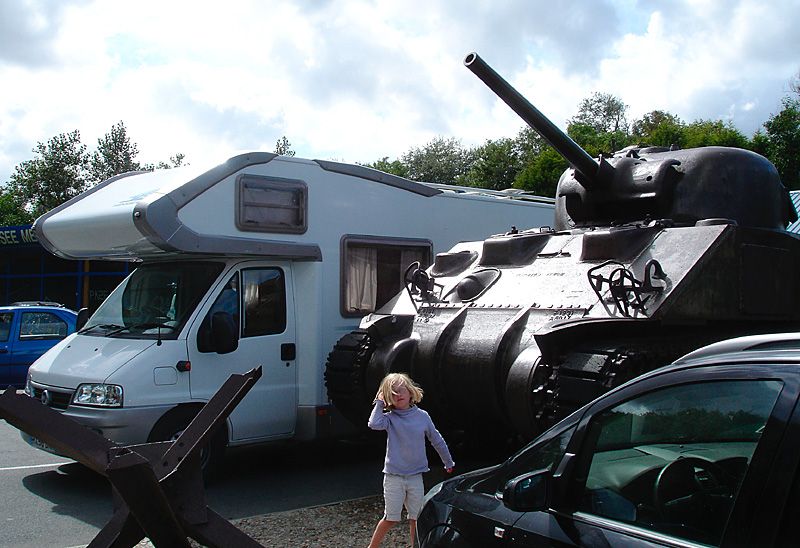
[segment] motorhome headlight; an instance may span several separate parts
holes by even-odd
[[[123,399],[123,390],[121,386],[110,384],[87,384],[80,384],[74,394],[72,404],[78,405],[112,407],[121,407]]]

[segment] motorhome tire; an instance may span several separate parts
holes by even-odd
[[[203,407],[191,405],[189,406],[178,406],[168,412],[157,421],[148,437],[148,442],[167,441],[175,441]],[[202,471],[204,480],[209,481],[219,472],[227,443],[227,429],[223,424],[212,436],[208,444],[201,449],[200,458]]]
[[[367,372],[374,345],[366,330],[359,329],[345,335],[339,339],[327,358],[325,373],[325,381],[329,398],[343,416],[357,426],[364,428],[368,419],[374,394],[368,394],[367,383]]]

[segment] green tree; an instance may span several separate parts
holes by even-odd
[[[91,155],[90,162],[90,174],[93,182],[99,182],[116,175],[141,169],[141,165],[136,159],[138,152],[138,146],[127,136],[127,130],[123,122],[120,121],[112,126],[111,130],[102,137],[98,139],[97,148]]]
[[[295,151],[291,149],[291,144],[288,140],[285,135],[278,139],[275,146],[275,153],[280,155],[289,156],[295,156]]]
[[[546,140],[537,132],[529,126],[524,126],[518,133],[514,141],[516,150],[524,165],[534,160],[543,150],[549,146]]]
[[[25,210],[23,206],[19,201],[17,196],[12,192],[5,189],[0,189],[0,226],[7,226],[24,225],[32,223],[34,218],[29,212]]]
[[[721,120],[698,120],[686,126],[684,133],[685,137],[684,148],[690,148],[706,146],[726,146],[743,148],[747,148],[750,144],[747,138],[729,122],[724,122]]]
[[[159,169],[170,169],[184,166],[189,164],[185,162],[185,155],[182,153],[177,153],[170,157],[168,162],[160,161],[155,164],[151,163],[143,164],[140,169],[147,171],[153,171]]]
[[[760,144],[764,151],[759,151],[770,159],[777,169],[785,186],[791,189],[800,189],[800,99],[786,97],[783,101],[783,109],[777,114],[771,115],[768,121],[763,124],[767,135],[759,134],[754,138],[755,148]]]
[[[401,157],[401,161],[408,171],[408,178],[416,181],[446,184],[456,184],[468,173],[474,160],[474,154],[472,150],[464,149],[458,139],[452,138],[437,137],[422,147],[413,147]]]
[[[89,160],[85,145],[81,144],[79,130],[57,135],[45,143],[39,142],[33,150],[35,157],[16,166],[8,184],[7,190],[15,195],[20,206],[33,217],[37,217],[82,192],[88,185],[87,179]]]
[[[474,160],[470,169],[460,181],[465,185],[491,189],[500,190],[512,187],[516,177],[523,167],[520,151],[515,140],[506,138],[495,140],[487,140],[484,145],[477,147],[474,151]]]
[[[685,125],[681,119],[675,115],[661,110],[655,110],[646,114],[640,119],[634,121],[631,128],[631,134],[638,144],[668,147],[674,145],[679,148],[683,148],[685,139]]]
[[[538,195],[548,197],[555,197],[557,184],[562,174],[569,166],[566,160],[553,148],[548,145],[523,168],[515,179],[514,187],[530,191]]]
[[[611,94],[606,93],[594,92],[591,96],[581,101],[577,115],[568,122],[570,126],[578,124],[592,128],[596,134],[604,137],[596,140],[596,144],[605,148],[602,152],[610,153],[621,148],[626,145],[628,134],[628,125],[626,117],[628,106],[623,103],[621,99]]]
[[[372,163],[364,164],[365,166],[387,173],[402,177],[408,177],[408,170],[404,164],[399,160],[389,161],[388,156],[384,156],[384,157]]]

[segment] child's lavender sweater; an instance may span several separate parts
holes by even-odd
[[[383,412],[383,402],[376,401],[367,425],[373,430],[387,430],[387,448],[383,472],[388,474],[405,475],[419,474],[429,470],[425,446],[426,436],[439,455],[445,468],[452,468],[454,464],[448,448],[444,439],[436,429],[428,413],[414,405],[404,411],[395,409],[387,413]]]

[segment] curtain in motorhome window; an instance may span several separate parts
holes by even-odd
[[[376,303],[377,277],[377,252],[376,248],[356,247],[349,247],[347,251],[346,298],[346,310],[353,312],[374,310]]]
[[[390,239],[384,240],[353,237],[344,243],[344,263],[342,267],[342,290],[341,311],[344,316],[357,316],[372,312],[381,307],[397,294],[403,288],[403,278],[405,271],[412,262],[419,261],[423,269],[430,265],[430,243],[423,241],[398,241]]]

